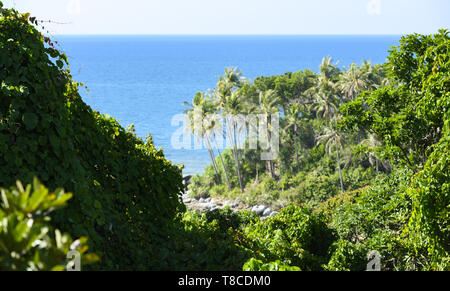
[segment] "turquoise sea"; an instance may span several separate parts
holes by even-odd
[[[178,164],[185,163],[184,174],[200,173],[209,162],[209,156],[206,150],[175,150],[171,145],[171,137],[177,128],[171,125],[172,116],[184,112],[183,101],[191,101],[196,92],[213,88],[226,67],[239,67],[246,77],[253,79],[262,75],[282,74],[308,68],[317,71],[323,56],[330,56],[342,66],[347,66],[353,62],[361,63],[364,59],[371,60],[373,64],[384,63],[390,47],[398,44],[399,36],[56,36],[60,49],[68,55],[74,80],[84,83],[90,91],[81,91],[85,101],[94,109],[114,117],[124,126],[134,123],[137,135],[144,138],[147,133],[151,133],[156,145],[163,148],[167,158]]]

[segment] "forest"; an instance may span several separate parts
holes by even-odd
[[[112,117],[95,111],[83,101],[79,91],[84,85],[73,80],[67,56],[57,49],[57,43],[41,33],[44,23],[29,14],[5,8],[0,1],[0,190],[0,270],[66,270],[68,252],[79,252],[83,270],[298,271],[365,271],[372,254],[378,254],[382,271],[431,271],[450,270],[450,151],[450,34],[446,29],[431,35],[414,34],[403,36],[396,47],[391,47],[386,64],[372,65],[370,61],[341,68],[331,57],[324,57],[317,73],[312,68],[277,76],[262,76],[251,81],[237,68],[227,68],[213,89],[198,93],[185,106],[191,133],[207,147],[212,161],[202,174],[193,177],[187,191],[183,183],[182,168],[165,158],[163,150],[155,148],[151,134],[144,140],[136,136],[133,126],[125,128]],[[254,114],[268,116],[268,136],[279,133],[279,154],[275,159],[261,160],[262,149],[248,149],[250,126],[241,117]],[[248,210],[237,211],[229,207],[203,212],[187,209],[182,198],[186,194],[193,198],[235,199],[249,206],[264,205],[275,210],[275,214],[263,219],[255,212]],[[222,137],[228,137],[231,145],[224,150],[217,144]],[[279,115],[278,128],[270,116]],[[226,121],[224,127],[217,119]]]

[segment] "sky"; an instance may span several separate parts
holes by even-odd
[[[450,28],[450,1],[446,0],[125,0],[1,0],[6,7],[14,7],[22,12],[28,12],[42,20],[50,20],[56,23],[46,25],[52,34],[325,34],[329,35],[340,34],[407,34],[415,32],[425,34],[435,33],[441,28]]]

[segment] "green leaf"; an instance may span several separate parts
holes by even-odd
[[[34,193],[33,193],[28,202],[28,205],[27,210],[30,211],[30,212],[35,210],[43,200],[48,193],[48,191],[46,188],[42,187],[38,188],[40,189],[35,189]]]
[[[57,66],[61,69],[64,67],[64,63],[60,60],[57,60],[56,62]]]
[[[25,125],[27,130],[32,130],[37,126],[39,119],[37,115],[33,113],[25,113],[23,116],[23,121]]]

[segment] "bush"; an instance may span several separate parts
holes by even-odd
[[[177,220],[177,224],[170,229],[170,233],[165,244],[161,245],[158,254],[151,260],[157,261],[160,266],[159,270],[182,271],[238,271],[242,269],[242,265],[250,259],[250,251],[243,247],[243,233],[237,229],[230,228],[229,226],[237,226],[250,220],[245,218],[231,215],[229,213],[222,215],[218,212],[209,216],[189,211],[181,215]],[[228,218],[224,218],[233,216],[230,223]]]
[[[53,215],[53,224],[75,236],[88,236],[92,249],[102,256],[102,269],[157,269],[158,265],[148,264],[166,238],[166,229],[170,227],[177,213],[185,209],[179,197],[183,189],[181,170],[165,159],[164,154],[153,146],[151,138],[144,142],[131,131],[125,129],[114,119],[94,111],[83,102],[78,92],[79,83],[72,81],[69,70],[65,68],[67,57],[56,49],[48,38],[44,38],[34,26],[38,23],[35,19],[12,10],[0,9],[0,163],[0,185],[11,185],[18,179],[29,184],[35,175],[51,189],[62,187],[75,194],[67,207]]]
[[[288,265],[283,264],[279,261],[267,263],[264,263],[261,261],[253,258],[247,262],[243,267],[243,271],[301,271],[299,267],[288,266]]]
[[[9,189],[0,189],[1,194],[0,215],[0,271],[10,270],[15,271],[33,271],[66,270],[66,257],[70,251],[77,251],[81,256],[81,266],[97,261],[98,257],[94,254],[87,254],[87,239],[83,237],[73,242],[69,234],[63,234],[58,230],[52,228],[49,224],[50,219],[49,214],[57,209],[64,207],[67,201],[72,197],[72,193],[65,193],[61,188],[52,193],[35,179],[33,185],[28,185],[25,189],[19,181],[16,186]]]
[[[331,220],[330,226],[335,230],[341,240],[333,247],[332,256],[327,268],[334,270],[361,270],[362,266],[367,263],[367,255],[369,251],[378,251],[382,257],[382,270],[411,270],[410,260],[413,255],[403,233],[411,214],[411,200],[407,197],[406,192],[412,173],[406,169],[398,169],[393,172],[391,176],[378,178],[370,187],[347,193],[342,194],[322,204],[318,209],[323,213],[328,213]],[[339,206],[338,201],[344,202]]]
[[[251,223],[256,223],[260,217],[254,212],[248,211],[246,210],[238,212],[234,212],[230,207],[226,207],[223,209],[217,209],[206,213],[206,219],[210,222],[217,221],[220,230],[225,232],[229,230],[230,228],[236,230],[248,225]]]
[[[333,244],[332,248],[332,255],[330,260],[324,268],[325,270],[334,271],[362,271],[366,270],[367,266],[367,255],[369,251],[366,245],[359,243],[353,243],[349,241],[345,240],[339,240]]]
[[[253,251],[255,259],[261,260],[266,263],[277,261],[281,261],[283,264],[297,266],[304,270],[321,270],[321,265],[327,262],[329,258],[328,253],[329,248],[334,240],[334,234],[326,225],[325,219],[322,215],[311,213],[310,209],[291,205],[284,209],[277,215],[252,225],[246,228],[248,243]]]

